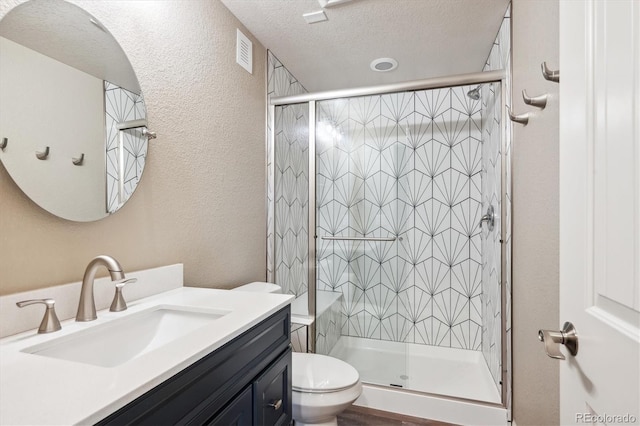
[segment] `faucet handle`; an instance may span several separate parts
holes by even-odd
[[[38,329],[38,334],[54,332],[61,329],[61,325],[59,320],[55,312],[55,300],[50,298],[44,299],[35,299],[20,301],[15,304],[21,308],[25,306],[36,304],[45,304],[46,306],[44,316]]]
[[[129,279],[125,279],[115,282],[115,293],[114,298],[110,307],[110,312],[119,312],[127,309],[126,301],[125,301],[122,293],[122,289],[126,284],[131,283],[137,282],[137,278],[131,278]]]

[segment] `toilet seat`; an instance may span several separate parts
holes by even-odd
[[[353,387],[359,380],[359,375],[356,369],[347,363],[335,358],[318,354],[304,353],[293,352],[292,357],[292,387],[294,391],[308,393],[321,393],[338,392]]]

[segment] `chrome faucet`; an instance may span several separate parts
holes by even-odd
[[[105,266],[109,272],[112,281],[119,283],[125,282],[125,275],[119,262],[110,256],[100,255],[91,260],[86,269],[84,274],[76,319],[76,321],[91,321],[97,319],[94,295],[94,281],[97,270],[101,266]]]
[[[36,299],[20,301],[15,304],[21,308],[27,306],[35,304],[45,304],[46,306],[45,313],[42,320],[38,330],[38,334],[54,332],[61,329],[61,325],[55,311],[55,300],[50,298],[46,298],[44,299]]]

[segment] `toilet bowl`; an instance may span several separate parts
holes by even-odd
[[[292,357],[292,400],[293,416],[296,426],[316,425],[337,426],[337,415],[350,406],[362,394],[362,387],[357,370],[346,362],[325,355],[293,352]]]
[[[324,355],[307,353],[293,352],[292,357],[292,414],[296,426],[316,425],[323,426],[337,426],[337,415],[350,406],[362,394],[362,387],[357,370],[347,363],[338,359]],[[233,289],[240,291],[265,292],[280,293],[280,287],[274,284],[266,283],[252,283]]]

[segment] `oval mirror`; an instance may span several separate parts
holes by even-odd
[[[83,222],[99,220],[120,209],[131,196],[140,180],[144,168],[149,136],[154,135],[146,130],[146,109],[139,84],[130,62],[116,40],[98,20],[79,7],[61,0],[31,0],[12,9],[0,22],[0,149],[0,160],[11,177],[26,195],[42,208],[61,218]]]

